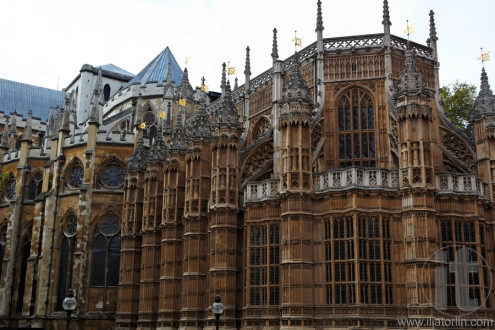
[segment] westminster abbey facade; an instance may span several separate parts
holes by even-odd
[[[72,83],[62,92],[53,93],[52,102],[44,108],[3,108],[0,114],[3,187],[0,205],[0,327],[66,328],[62,302],[72,288],[78,303],[72,316],[71,329],[214,329],[215,319],[211,306],[218,293],[226,309],[220,317],[222,329],[263,329],[402,328],[397,320],[416,318],[494,319],[495,213],[495,99],[483,68],[480,89],[466,131],[459,131],[448,120],[439,97],[439,71],[434,13],[430,12],[430,34],[425,46],[391,35],[388,2],[384,0],[382,33],[338,38],[324,38],[321,2],[317,2],[316,41],[283,61],[277,54],[277,29],[273,30],[272,67],[255,77],[251,75],[250,51],[247,47],[243,86],[229,84],[224,63],[220,93],[208,92],[203,81],[200,87],[192,88],[186,68],[182,71],[168,47],[136,76],[111,64],[98,67],[84,65]],[[24,96],[29,86],[1,80],[14,96]],[[35,89],[42,95],[50,91]]]

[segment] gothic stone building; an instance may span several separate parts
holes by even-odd
[[[398,319],[428,317],[494,318],[495,295],[492,284],[495,257],[494,206],[495,198],[495,100],[484,68],[481,77],[481,89],[472,110],[469,129],[462,133],[449,122],[440,103],[437,40],[434,18],[430,11],[430,36],[425,46],[391,35],[388,2],[384,0],[382,33],[341,38],[324,38],[321,2],[317,1],[316,42],[284,60],[279,59],[275,29],[272,50],[273,66],[257,77],[251,77],[250,54],[246,48],[245,84],[231,88],[223,66],[221,94],[205,93],[204,88],[193,89],[168,47],[136,76],[113,65],[94,67],[86,64],[65,91],[65,102],[42,117],[1,114],[2,171],[8,175],[0,207],[0,326],[58,329],[66,327],[62,302],[70,287],[78,300],[71,328],[86,329],[212,329],[215,318],[210,307],[218,293],[225,307],[220,323],[230,329],[399,328]],[[457,265],[464,247],[469,248],[469,276],[464,279],[449,266]]]

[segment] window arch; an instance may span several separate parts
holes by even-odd
[[[73,262],[76,242],[77,224],[77,218],[72,212],[68,217],[62,231],[62,235],[60,245],[60,254],[58,274],[57,302],[56,306],[56,310],[63,310],[62,303],[67,293],[67,291],[72,282]]]
[[[31,245],[32,235],[32,225],[25,231],[21,251],[20,269],[18,285],[17,298],[16,313],[22,313],[23,303],[24,302],[25,284],[27,269],[27,263],[30,256]]]
[[[123,165],[116,161],[112,161],[104,165],[100,176],[101,178],[101,183],[104,187],[113,189],[114,188],[118,188],[122,186],[125,177]]]
[[[83,182],[84,176],[84,169],[82,165],[79,161],[75,160],[69,167],[65,175],[65,181],[67,188],[72,189],[79,189],[81,186]]]
[[[42,174],[38,172],[32,176],[30,181],[28,185],[28,200],[33,200],[41,193],[42,189]]]
[[[104,101],[108,101],[109,97],[110,99],[111,86],[110,88],[109,84],[105,84],[104,89],[103,87],[103,91]]]
[[[4,195],[7,200],[11,200],[14,197],[15,193],[16,180],[15,176],[11,173],[9,178],[5,187],[5,195]]]
[[[2,276],[2,272],[3,260],[5,256],[6,237],[7,233],[7,225],[6,223],[1,226],[0,227],[0,284],[1,282]]]
[[[342,95],[337,103],[338,115],[339,163],[340,167],[354,166],[375,167],[375,139],[374,110],[372,98],[368,93],[361,89],[357,88],[352,88]]]
[[[96,227],[94,233],[92,253],[91,282],[91,286],[97,286],[106,288],[112,286],[117,286],[119,278],[120,252],[121,243],[120,234],[120,227],[118,217],[112,213],[107,213]]]

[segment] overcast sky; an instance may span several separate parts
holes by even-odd
[[[99,65],[111,63],[136,74],[168,45],[182,69],[187,55],[190,59],[188,66],[190,81],[193,86],[199,86],[203,75],[211,90],[220,90],[221,63],[230,61],[235,68],[241,85],[244,81],[245,47],[250,45],[252,78],[271,67],[272,29],[277,27],[280,59],[285,59],[295,51],[292,40],[296,29],[304,47],[315,41],[316,0],[92,0],[14,0],[0,0],[0,29],[1,33],[0,78],[56,89],[63,89],[75,78],[83,64]],[[491,53],[495,62],[495,0],[389,0],[393,34],[403,37],[407,18],[417,32],[411,36],[411,40],[424,44],[429,32],[429,10],[434,9],[438,38],[441,86],[458,80],[472,83],[479,87],[481,64],[477,59],[480,55],[480,46]],[[382,32],[382,0],[323,0],[324,38],[376,33]],[[493,86],[495,86],[495,63],[484,62]]]

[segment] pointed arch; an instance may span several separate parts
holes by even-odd
[[[75,249],[77,242],[77,231],[78,219],[73,209],[68,209],[62,218],[61,225],[58,231],[58,237],[59,237],[57,246],[59,254],[57,290],[56,310],[60,311],[63,310],[62,302],[66,295],[68,288],[72,286],[73,264]]]
[[[253,126],[252,133],[252,141],[254,141],[261,137],[270,127],[271,123],[269,118],[265,116],[260,116],[259,118]]]
[[[337,109],[337,133],[338,152],[337,157],[340,167],[356,166],[371,167],[376,167],[375,139],[376,135],[375,115],[375,106],[376,102],[371,91],[365,87],[353,85],[340,92],[336,98],[335,108]]]
[[[13,172],[9,172],[8,178],[3,192],[3,197],[8,201],[10,201],[15,195],[16,178],[14,173]]]
[[[63,185],[64,189],[75,190],[80,188],[83,182],[84,178],[84,169],[82,161],[77,157],[75,157],[70,160],[68,164],[65,168],[62,175]]]
[[[22,313],[24,299],[25,287],[25,283],[27,271],[27,266],[28,260],[30,256],[31,250],[32,234],[33,224],[32,220],[21,229],[21,236],[22,242],[19,246],[21,247],[20,254],[21,254],[21,258],[18,265],[19,269],[19,276],[17,281],[18,285],[17,290],[16,313]]]
[[[105,307],[109,296],[108,290],[115,290],[118,285],[119,277],[120,260],[121,238],[121,214],[114,206],[110,206],[98,214],[91,223],[91,241],[90,248],[91,252],[88,264],[90,265],[89,272],[89,282],[90,290],[97,290],[102,295],[103,303]]]
[[[40,168],[36,168],[27,177],[25,191],[26,195],[28,201],[32,201],[36,199],[36,197],[40,194],[42,190],[43,180],[43,172]]]
[[[98,167],[96,174],[96,180],[98,188],[109,189],[122,189],[125,177],[124,171],[125,169],[125,164],[118,155],[114,153],[106,158]]]

